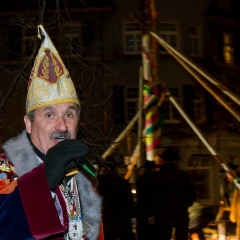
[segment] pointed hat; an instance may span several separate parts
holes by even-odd
[[[26,102],[26,112],[27,114],[31,111],[41,107],[48,106],[53,104],[70,103],[75,103],[80,105],[73,83],[65,66],[52,42],[41,24],[40,26],[39,24],[38,29],[44,35],[44,39],[39,50],[34,63],[31,73],[28,85],[28,90]],[[41,35],[39,33],[38,37]]]

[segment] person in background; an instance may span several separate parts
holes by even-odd
[[[171,240],[173,228],[175,228],[175,236],[177,240],[188,240],[188,224],[189,222],[188,209],[193,203],[196,197],[196,191],[194,186],[187,171],[182,170],[178,168],[177,163],[180,159],[177,155],[175,149],[171,147],[167,147],[161,156],[163,160],[163,164],[161,166],[159,171],[157,171],[154,177],[152,186],[150,189],[149,199],[151,199],[148,205],[149,222],[154,225],[155,225],[156,229],[155,239],[162,240]]]
[[[24,119],[26,129],[22,133],[6,142],[3,146],[5,152],[0,155],[1,182],[0,197],[0,223],[1,229],[0,240],[61,239],[69,240],[74,239],[84,239],[95,240],[100,238],[101,214],[101,198],[93,187],[91,180],[84,170],[78,167],[77,160],[90,166],[85,157],[89,151],[87,145],[76,139],[80,110],[80,104],[72,81],[58,53],[41,24],[38,29],[44,37],[33,67],[29,80],[26,104],[26,115]]]
[[[137,207],[137,232],[138,240],[153,240],[155,235],[155,225],[150,224],[148,220],[148,215],[147,211],[148,207],[147,204],[149,204],[149,191],[153,183],[153,180],[154,174],[159,168],[156,166],[154,161],[150,161],[146,160],[144,166],[139,170],[143,170],[143,171],[139,176],[137,179],[136,184]]]
[[[135,238],[133,233],[132,228],[136,223],[133,199],[130,186],[127,180],[123,179],[116,171],[118,164],[112,156],[111,156],[106,159],[105,168],[105,173],[99,176],[98,183],[98,193],[102,196],[103,202],[102,217],[103,219],[104,237],[105,240],[134,240]]]
[[[203,230],[209,223],[215,219],[216,213],[216,208],[212,206],[207,206],[197,201],[194,201],[194,203],[188,209],[190,221],[189,219],[189,231],[191,235],[195,233],[198,235],[199,240],[205,240],[205,238]]]

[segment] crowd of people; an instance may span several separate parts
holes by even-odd
[[[145,161],[145,163],[141,168],[136,183],[136,198],[134,203],[129,183],[117,174],[116,168],[118,167],[118,163],[113,157],[109,157],[106,162],[105,166],[101,166],[104,170],[99,178],[98,192],[103,198],[103,223],[105,240],[132,240],[136,239],[141,240],[169,240],[173,238],[177,240],[187,240],[193,233],[197,233],[200,240],[205,239],[202,229],[215,217],[211,207],[207,207],[197,202],[197,192],[195,187],[188,172],[179,168],[178,165],[179,158],[174,148],[167,147],[160,157],[162,161],[161,165],[156,165],[154,161]],[[136,227],[136,234],[133,235],[132,229]]]

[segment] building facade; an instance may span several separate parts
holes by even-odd
[[[82,117],[84,123],[80,126],[83,130],[81,137],[86,137],[89,142],[102,144],[106,146],[120,134],[138,111],[139,91],[139,69],[142,65],[142,55],[143,1],[139,0],[133,0],[128,2],[120,0],[89,1],[84,4],[80,1],[69,1],[69,6],[60,1],[59,7],[54,1],[49,1],[44,12],[43,24],[49,33],[63,58],[78,89],[84,111]],[[187,0],[183,1],[171,0],[155,0],[155,6],[157,14],[155,32],[178,51],[230,89],[237,95],[240,91],[239,77],[240,69],[239,31],[240,21],[238,14],[240,6],[237,0]],[[3,140],[19,131],[24,127],[21,118],[24,114],[24,106],[28,77],[33,62],[31,56],[39,41],[36,37],[40,17],[39,10],[41,6],[35,6],[31,3],[19,6],[19,1],[3,1],[1,11],[1,39],[0,56],[1,92],[3,105],[1,109],[2,121],[0,130]],[[159,81],[164,82],[175,99],[186,112],[226,163],[231,162],[239,165],[240,147],[239,122],[179,64],[163,47],[159,45],[157,51]],[[161,107],[164,123],[161,136],[161,150],[170,145],[177,148],[181,159],[179,164],[184,168],[192,172],[199,189],[201,202],[208,204],[218,204],[220,199],[219,188],[219,172],[222,168],[219,163],[214,160],[206,148],[191,129],[166,96]],[[129,137],[120,144],[119,149],[123,155],[130,155],[134,148],[137,141],[137,125]],[[239,108],[221,93],[223,100],[238,111]],[[104,151],[103,147],[95,149],[100,153]],[[10,95],[6,98],[7,94],[11,88]]]

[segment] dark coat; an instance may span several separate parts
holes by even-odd
[[[148,207],[149,212],[149,216],[154,216],[157,224],[169,225],[179,223],[185,223],[189,221],[188,212],[188,207],[192,205],[196,197],[196,191],[190,179],[190,176],[188,172],[177,168],[176,163],[168,163],[162,165],[161,169],[155,174],[152,186],[150,191]]]
[[[153,182],[153,178],[155,173],[145,170],[144,175],[139,176],[136,182],[137,200],[137,212],[138,218],[144,217],[142,218],[148,218],[148,207],[147,205],[149,197],[151,187]]]
[[[130,219],[135,217],[134,204],[130,186],[128,182],[124,179],[116,175],[115,176],[108,174],[104,176],[99,177],[98,190],[99,194],[103,197],[103,208],[102,212],[103,216],[103,226],[105,232],[118,232],[125,231],[131,229],[131,221]]]
[[[149,223],[148,220],[147,205],[149,197],[149,191],[152,185],[153,175],[154,177],[154,172],[149,171],[145,170],[144,174],[138,177],[137,181],[136,181],[137,201],[137,230],[138,240],[144,240],[149,239],[147,240],[155,239],[154,236],[155,230],[155,226]]]

